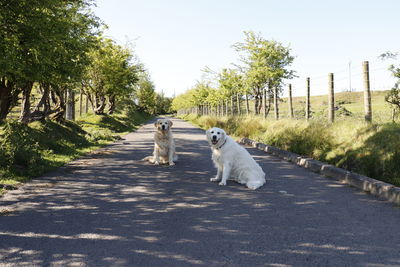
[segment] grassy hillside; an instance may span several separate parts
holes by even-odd
[[[364,98],[363,92],[342,92],[335,94],[335,105],[340,107],[336,114],[337,118],[346,118],[349,113],[344,112],[349,111],[352,117],[363,118],[364,114]],[[391,120],[391,110],[389,104],[385,102],[384,98],[388,91],[372,91],[371,94],[372,110],[373,114],[372,117],[375,122],[383,122]],[[328,102],[328,95],[323,95],[319,96],[311,96],[311,108],[313,116],[319,118],[327,116]],[[305,97],[293,97],[293,106],[296,118],[303,118],[305,107]],[[280,114],[282,118],[288,118],[288,98],[283,98],[280,104]]]
[[[0,184],[15,184],[26,181],[33,177],[40,175],[51,170],[106,144],[118,139],[123,135],[135,129],[142,123],[149,119],[148,115],[130,110],[126,111],[111,116],[107,115],[86,115],[75,122],[67,121],[64,125],[50,121],[42,122],[35,122],[28,125],[24,125],[14,121],[10,121],[0,127]]]

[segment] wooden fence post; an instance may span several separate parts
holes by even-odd
[[[370,122],[372,121],[372,116],[371,97],[370,87],[369,72],[369,63],[368,61],[364,61],[363,63],[363,67],[364,87],[364,104],[365,116],[364,114],[365,121]]]
[[[275,120],[279,120],[279,111],[278,94],[278,88],[276,87],[274,87],[274,106]]]
[[[329,73],[328,78],[328,86],[329,90],[328,95],[329,95],[328,100],[328,112],[329,122],[333,123],[335,118],[335,110],[334,91],[334,75],[333,73]]]
[[[290,118],[294,118],[293,106],[292,97],[292,84],[289,84],[289,89],[288,87],[289,93],[289,114]]]
[[[306,90],[306,108],[305,112],[306,120],[308,121],[310,117],[310,105],[311,107],[310,100],[310,77],[307,77]]]
[[[68,120],[74,120],[74,111],[75,113],[74,106],[74,95],[72,90],[71,89],[67,89],[66,92],[66,111],[65,118]]]

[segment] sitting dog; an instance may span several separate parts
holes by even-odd
[[[207,139],[211,146],[212,154],[212,159],[217,169],[217,174],[215,178],[211,178],[211,181],[220,181],[219,185],[226,185],[227,180],[230,179],[242,184],[246,184],[247,187],[251,189],[256,189],[262,186],[266,182],[265,178],[265,174],[262,169],[251,156],[246,149],[235,142],[232,138],[227,135],[223,129],[213,127],[206,132]]]
[[[175,143],[173,137],[171,128],[173,124],[169,119],[158,119],[154,124],[156,131],[154,135],[154,148],[153,155],[144,158],[143,160],[148,161],[156,165],[163,164],[175,165],[174,161],[178,158],[175,152]]]

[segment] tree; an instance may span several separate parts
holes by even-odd
[[[103,114],[108,102],[108,111],[110,114],[114,112],[117,99],[120,98],[126,97],[134,93],[134,85],[139,79],[138,75],[142,70],[140,64],[132,64],[133,52],[129,49],[116,44],[115,44],[113,40],[99,37],[97,46],[89,52],[90,63],[87,68],[82,84],[83,88],[91,103],[95,114]]]
[[[253,94],[256,114],[259,114],[261,110],[263,101],[264,99],[264,113],[266,117],[268,114],[274,94],[277,96],[282,92],[282,84],[284,79],[290,79],[294,77],[294,71],[287,68],[292,64],[294,57],[290,55],[290,48],[284,46],[279,42],[267,40],[251,31],[245,31],[245,41],[242,43],[235,43],[234,48],[241,54],[240,58],[244,64],[245,78],[245,82],[248,87],[251,88]],[[266,102],[268,97],[268,105]]]
[[[62,96],[66,86],[77,80],[81,74],[82,67],[86,62],[85,54],[90,45],[92,39],[97,33],[96,29],[99,25],[98,19],[90,12],[91,0],[54,0],[32,1],[22,0],[20,1],[0,1],[0,27],[1,31],[0,46],[2,54],[0,61],[0,90],[2,94],[0,102],[0,121],[5,119],[12,106],[16,104],[15,100],[21,92],[23,96],[21,118],[22,122],[30,122],[33,118],[31,113],[30,98],[33,85],[37,83],[41,85],[43,95],[40,103],[48,107],[51,98],[61,110],[64,100]]]
[[[148,73],[143,73],[141,76],[137,85],[137,89],[135,94],[137,101],[138,106],[140,110],[146,112],[150,114],[156,114],[156,96],[155,87]]]
[[[231,115],[234,115],[234,102],[236,98],[237,108],[236,106],[237,113],[240,113],[240,101],[241,95],[243,91],[243,86],[242,77],[237,70],[233,69],[223,69],[221,73],[218,75],[218,79],[221,97],[222,99],[227,100],[231,100]]]
[[[392,115],[392,119],[394,122],[395,117],[400,115],[400,64],[398,65],[392,64],[389,66],[389,70],[393,73],[391,74],[397,79],[393,87],[388,93],[385,97],[385,101],[389,103],[392,107],[393,112]],[[380,58],[384,60],[385,59],[397,59],[398,53],[387,52],[385,53],[380,55]]]

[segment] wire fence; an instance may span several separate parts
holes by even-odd
[[[335,119],[350,118],[354,118],[368,120],[368,116],[374,118],[374,121],[393,121],[396,115],[394,109],[384,100],[387,90],[391,89],[395,83],[395,79],[388,69],[388,63],[376,60],[372,66],[368,68],[368,82],[361,65],[349,64],[348,69],[340,69],[332,73],[334,77],[333,82],[333,104],[330,105],[328,94],[329,90],[329,77],[331,73],[309,76],[301,74],[284,87],[283,94],[279,98],[278,104],[274,105],[273,99],[267,99],[259,113],[255,110],[254,99],[252,96],[247,96],[251,99],[246,103],[245,96],[235,96],[230,100],[215,106],[212,106],[207,104],[178,111],[178,115],[187,114],[222,116],[230,115],[235,116],[240,115],[253,114],[266,117],[303,119],[307,117],[307,78],[309,82],[311,100],[309,99],[310,111],[309,117],[314,118],[326,118],[330,120],[329,113],[331,110]],[[292,90],[292,97],[290,102],[289,95],[289,86]],[[368,94],[370,103],[365,103],[364,99],[368,99]],[[289,103],[292,102],[292,113],[290,110]],[[369,67],[370,62],[366,61]]]

